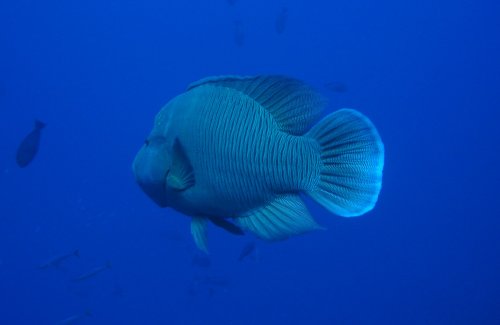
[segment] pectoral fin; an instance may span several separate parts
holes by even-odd
[[[191,187],[195,184],[194,172],[191,164],[185,152],[183,147],[178,138],[176,138],[174,142],[173,149],[172,165],[170,170],[166,178],[167,187],[172,189],[175,191],[183,191]]]

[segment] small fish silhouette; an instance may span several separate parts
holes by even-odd
[[[73,279],[73,282],[77,282],[84,281],[91,278],[95,277],[98,274],[106,270],[111,268],[111,262],[107,261],[105,265],[100,266],[93,269],[88,272],[81,275]]]
[[[90,316],[92,316],[92,313],[89,311],[85,311],[84,313],[71,316],[67,318],[56,323],[56,325],[66,325],[75,324],[81,320]]]
[[[238,261],[242,261],[247,257],[251,255],[255,250],[256,246],[255,247],[255,242],[250,242],[244,246],[240,253],[239,258],[238,256]]]
[[[19,167],[23,168],[29,165],[36,155],[38,151],[40,141],[41,131],[45,126],[45,124],[39,120],[35,120],[35,126],[33,130],[25,137],[21,143],[18,148],[16,157],[16,161]]]
[[[241,21],[238,20],[234,22],[234,41],[237,47],[243,47],[243,46],[245,42],[245,34],[243,25]]]
[[[80,257],[80,254],[78,249],[77,249],[72,252],[56,256],[44,263],[39,266],[40,269],[45,269],[51,267],[59,267],[62,262],[74,256],[75,257]]]
[[[340,82],[330,82],[325,84],[325,87],[332,92],[339,93],[343,93],[347,91],[348,89],[346,85],[344,83]]]
[[[278,34],[282,34],[285,30],[288,18],[288,9],[285,7],[283,7],[280,12],[276,18],[275,23],[275,29]]]

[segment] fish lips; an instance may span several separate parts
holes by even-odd
[[[143,156],[144,152],[139,152],[139,153],[134,162],[133,167],[133,171],[135,175],[135,180],[140,187],[155,203],[161,207],[167,207],[168,205],[166,183],[166,178],[168,174],[168,170],[160,174],[161,172],[151,164],[151,162],[147,156]]]

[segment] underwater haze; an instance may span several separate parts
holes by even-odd
[[[186,1],[132,0],[44,1],[0,1],[0,325],[35,324],[191,324],[196,325],[339,324],[500,324],[500,27],[500,1],[415,1],[194,0]],[[283,75],[303,80],[329,99],[324,116],[341,108],[354,108],[371,119],[385,145],[385,161],[381,191],[374,209],[357,218],[340,218],[304,195],[307,207],[319,226],[326,228],[276,242],[262,240],[249,233],[239,237],[211,224],[208,228],[209,255],[198,249],[191,237],[190,218],[170,208],[160,208],[137,185],[131,165],[153,126],[154,117],[167,102],[200,78],[223,75]]]

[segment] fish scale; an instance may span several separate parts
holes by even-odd
[[[285,155],[280,156],[280,152],[289,151],[280,131],[274,130],[275,124],[271,116],[249,97],[241,97],[240,93],[219,87],[208,86],[193,90],[192,95],[201,98],[206,98],[206,103],[198,112],[199,118],[192,120],[192,128],[199,131],[193,133],[185,132],[186,129],[179,130],[179,137],[185,141],[186,151],[198,139],[204,138],[206,146],[205,157],[192,156],[193,161],[204,161],[199,171],[200,181],[207,177],[207,182],[224,201],[233,205],[237,204],[235,211],[243,210],[254,207],[257,202],[262,202],[276,194],[270,190],[278,188],[287,191],[297,191],[299,188],[290,188],[281,184],[291,184],[290,180],[283,176],[277,177],[287,169],[284,163],[286,159]],[[251,161],[247,160],[249,151],[258,153]],[[226,99],[222,103],[216,100],[209,99],[222,97]],[[260,127],[256,133],[257,128],[253,127],[259,120]],[[218,169],[221,173],[213,173],[214,167]],[[238,96],[234,101],[230,96]],[[203,138],[197,132],[205,134]],[[290,175],[291,171],[285,171]]]

